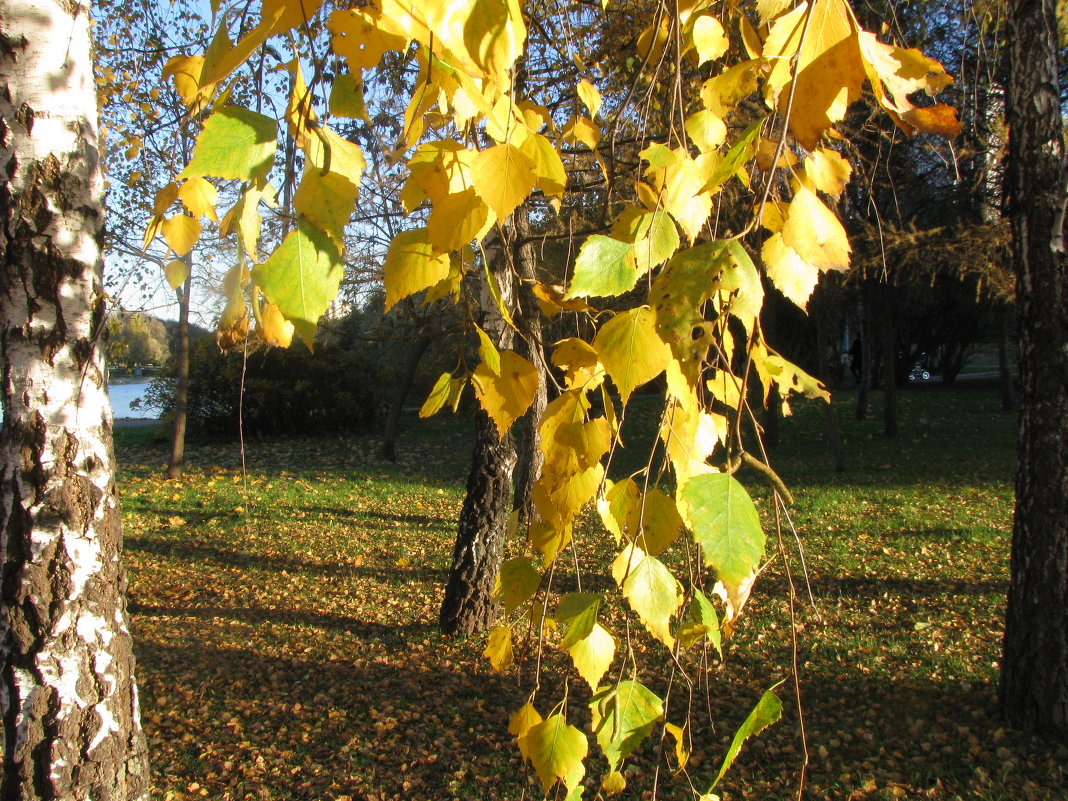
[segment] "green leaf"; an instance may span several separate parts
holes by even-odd
[[[625,680],[616,685],[603,687],[590,699],[592,729],[612,771],[617,769],[622,761],[634,752],[641,743],[651,732],[655,724],[664,717],[664,709],[661,699],[637,681]]]
[[[568,724],[562,714],[557,714],[530,728],[520,743],[532,762],[546,794],[559,778],[569,789],[576,785],[582,774],[576,770],[585,758],[588,751],[588,741],[579,729]]]
[[[565,635],[559,643],[559,648],[563,650],[568,649],[578,641],[587,637],[593,629],[602,599],[601,595],[594,593],[579,593],[566,593],[561,599],[554,616],[557,622],[568,627]]]
[[[449,398],[452,385],[452,377],[450,373],[446,372],[439,377],[432,388],[426,400],[420,409],[418,415],[421,418],[427,418],[437,413],[444,405]]]
[[[654,378],[665,369],[672,355],[668,347],[656,332],[653,311],[647,307],[639,307],[617,315],[604,325],[597,334],[593,343],[600,361],[615,384],[625,405],[634,389]]]
[[[758,734],[770,725],[779,720],[782,714],[782,705],[780,699],[774,694],[775,686],[764,693],[760,700],[735,734],[730,745],[715,779],[707,792],[711,793],[722,777],[734,762],[744,742],[750,737]]]
[[[613,567],[617,580],[622,577],[621,590],[631,607],[651,634],[670,648],[675,644],[670,628],[670,620],[683,603],[682,587],[667,567],[656,558],[643,554],[640,548],[635,547],[623,551]],[[631,562],[629,570],[618,570],[619,558],[630,558]]]
[[[515,557],[504,562],[501,567],[494,591],[494,597],[502,601],[504,605],[506,615],[510,615],[533,596],[540,585],[541,577],[539,572],[531,561],[525,557]]]
[[[639,276],[634,264],[633,245],[602,235],[592,235],[583,244],[575,261],[574,272],[566,297],[571,298],[592,296],[607,297],[622,294],[633,288]]]
[[[286,319],[293,323],[297,332],[308,344],[312,343],[318,321],[336,297],[343,272],[340,255],[336,247],[322,232],[305,222],[301,222],[296,230],[291,232],[269,258],[255,269],[254,280],[270,302],[275,303]]]
[[[343,73],[335,76],[331,86],[329,98],[329,105],[330,113],[334,115],[364,120],[369,122],[364,99],[362,81],[358,81],[352,73]]]
[[[428,240],[426,228],[418,228],[400,233],[393,238],[384,264],[384,281],[386,294],[385,305],[386,312],[401,299],[433,286],[449,275],[450,261],[447,254],[435,252]]]
[[[730,304],[730,311],[745,327],[747,332],[751,335],[762,309],[764,293],[759,273],[750,256],[737,239],[726,240],[724,253],[727,258],[724,265],[722,288],[734,292]]]
[[[720,626],[718,617],[712,604],[705,594],[695,588],[694,594],[678,629],[678,638],[683,648],[688,648],[706,636],[722,659]]]
[[[745,131],[740,138],[731,148],[700,191],[704,193],[711,193],[739,171],[755,155],[758,144],[760,130],[765,120],[761,119],[751,125]]]
[[[344,230],[353,213],[358,187],[345,177],[334,172],[323,173],[315,167],[310,167],[305,170],[300,183],[293,197],[294,208],[298,214],[330,237],[341,248],[343,244]]]
[[[588,635],[584,638],[574,643],[568,650],[575,666],[581,677],[589,684],[590,688],[594,690],[610,666],[614,658],[616,647],[615,641],[611,634],[599,624],[594,623]]]
[[[276,123],[274,119],[236,106],[226,106],[217,110],[205,121],[203,130],[197,138],[192,159],[179,175],[178,179],[207,176],[246,181],[265,178],[272,166],[277,142]]]
[[[703,549],[705,564],[714,568],[719,579],[726,585],[738,586],[757,568],[765,553],[765,536],[761,528],[757,510],[745,489],[732,475],[721,473],[694,476],[681,488],[682,512],[697,542]]]

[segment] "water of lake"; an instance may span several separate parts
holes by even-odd
[[[131,409],[130,404],[136,399],[142,397],[151,382],[145,381],[128,383],[109,383],[109,393],[115,418],[155,419],[155,412],[144,409]]]

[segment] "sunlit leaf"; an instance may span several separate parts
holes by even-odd
[[[575,262],[573,275],[567,293],[568,298],[592,296],[607,297],[624,293],[633,288],[639,276],[634,265],[633,245],[602,235],[592,235],[583,243]]]
[[[616,649],[615,641],[611,634],[598,623],[594,623],[587,636],[573,643],[568,650],[576,669],[592,690],[596,689],[599,683],[613,662]]]
[[[161,231],[164,239],[173,252],[178,256],[183,256],[189,253],[200,237],[201,227],[199,220],[184,214],[178,214],[172,217],[162,220]]]
[[[533,597],[541,583],[541,578],[540,574],[532,562],[525,557],[516,557],[503,562],[495,586],[494,597],[502,601],[506,615],[510,615],[523,604]]]
[[[792,248],[785,244],[780,233],[776,233],[767,239],[762,247],[761,256],[768,277],[783,294],[801,308],[806,308],[808,300],[819,279],[819,270],[801,258]]]
[[[811,182],[812,188],[826,193],[837,199],[848,184],[852,170],[848,162],[836,151],[825,148],[817,148],[805,159],[805,176]]]
[[[260,330],[261,337],[265,343],[271,346],[286,348],[290,346],[294,332],[294,324],[286,320],[276,303],[266,303],[261,313],[260,321],[261,325]]]
[[[493,420],[502,437],[517,419],[523,415],[533,402],[539,382],[539,375],[536,367],[528,360],[511,350],[500,352],[500,372],[495,372],[484,362],[475,368],[473,380],[477,397],[481,406]]]
[[[681,645],[685,650],[692,647],[695,643],[706,637],[717,652],[722,656],[721,647],[721,636],[718,617],[712,604],[708,597],[698,589],[694,589],[694,594],[680,623],[677,634]]]
[[[766,728],[780,719],[782,714],[782,704],[771,688],[764,693],[760,700],[747,717],[734,736],[715,779],[708,790],[709,794],[734,762],[738,755],[744,742],[750,737],[758,734]]]
[[[578,782],[574,777],[576,770],[585,758],[588,750],[588,741],[579,729],[567,723],[562,714],[556,714],[530,728],[522,738],[525,742],[526,754],[532,762],[546,794],[559,779],[570,787]]]
[[[535,162],[514,145],[505,142],[480,152],[476,158],[471,171],[471,178],[475,190],[501,220],[505,219],[531,192],[538,180]]]
[[[566,633],[559,643],[560,648],[566,650],[578,641],[588,636],[593,629],[602,600],[602,596],[595,593],[586,593],[575,592],[565,594],[560,600],[554,617],[559,624],[567,627]]]
[[[664,564],[657,559],[643,553],[640,548],[633,546],[621,552],[613,564],[613,575],[632,608],[650,633],[670,648],[674,645],[674,638],[671,632],[670,619],[679,609],[683,602],[682,587]]]
[[[602,100],[600,92],[588,80],[582,79],[575,88],[580,99],[589,112],[591,118],[595,118],[600,110]]]
[[[697,542],[702,547],[705,564],[714,568],[719,579],[727,585],[737,585],[744,581],[759,564],[764,555],[765,539],[756,508],[746,490],[733,476],[722,472],[691,477],[680,489],[681,511]]]
[[[505,671],[513,662],[513,653],[511,637],[511,628],[507,626],[493,626],[489,632],[487,645],[483,654],[490,662],[494,671],[499,673]]]
[[[448,372],[441,374],[433,386],[426,400],[423,404],[418,413],[420,418],[427,418],[437,413],[445,404],[449,398],[452,376]]]
[[[203,131],[197,138],[192,159],[179,175],[179,179],[207,176],[246,181],[264,178],[272,166],[277,142],[277,127],[274,119],[236,106],[225,106],[215,111],[204,123]]]
[[[190,273],[190,266],[186,261],[178,259],[169,262],[164,268],[164,273],[170,287],[175,290],[179,289],[187,280]]]
[[[596,335],[593,344],[598,353],[600,361],[618,389],[623,403],[626,403],[634,389],[651,380],[664,370],[671,357],[670,349],[658,335],[655,328],[655,317],[652,309],[642,306],[617,315],[605,324]]]
[[[451,268],[448,254],[435,252],[428,239],[427,228],[417,228],[396,235],[390,245],[384,265],[385,307],[387,311],[397,302],[403,298],[430,287],[447,277]]]
[[[663,719],[664,709],[661,699],[637,681],[625,680],[615,685],[603,686],[590,700],[591,724],[597,740],[608,761],[611,770],[616,770],[622,761],[632,754],[651,732],[656,723]]]
[[[694,19],[692,36],[694,45],[697,51],[699,64],[720,58],[727,50],[730,45],[722,24],[714,16],[703,15]]]
[[[302,222],[297,229],[289,233],[268,259],[255,270],[254,279],[269,301],[275,303],[286,318],[294,324],[297,333],[308,343],[312,343],[318,321],[336,296],[343,273],[340,254],[334,244],[316,229]]]
[[[195,177],[187,180],[182,184],[177,194],[185,206],[194,217],[205,216],[218,223],[215,208],[215,204],[218,197],[217,191],[211,183],[200,177]]]
[[[827,208],[815,193],[804,187],[800,187],[790,204],[782,232],[783,243],[793,249],[802,260],[820,270],[846,270],[849,265],[849,255],[851,250],[845,230],[838,218]]]

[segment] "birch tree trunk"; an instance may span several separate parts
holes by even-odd
[[[102,186],[99,170],[96,98],[90,58],[88,7],[51,0],[0,0],[0,323],[0,362],[4,416],[0,440],[0,552],[2,556],[0,639],[0,707],[3,759],[0,799],[140,799],[148,797],[147,751],[139,719],[131,639],[122,591],[126,583],[120,562],[121,526],[113,475],[112,420],[105,384],[104,349],[98,339],[104,320],[101,274]]]
[[[1000,705],[1010,724],[1068,742],[1068,259],[1063,251],[1065,160],[1057,63],[1058,42],[1054,0],[1009,2],[1008,29],[1009,77],[1007,91],[1007,118],[1010,133],[1006,181],[1017,287],[1020,391],[1015,516],[1000,690]]]

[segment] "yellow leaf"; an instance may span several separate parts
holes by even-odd
[[[851,250],[846,233],[840,221],[811,190],[800,187],[791,202],[782,232],[782,241],[794,250],[801,259],[820,270],[846,270],[849,265],[849,254]]]
[[[324,173],[312,164],[305,169],[299,185],[293,196],[293,205],[297,213],[329,236],[339,248],[343,245],[345,228],[352,216],[358,188],[346,178],[333,171]]]
[[[506,219],[518,205],[523,202],[538,180],[534,161],[512,144],[504,143],[495,146],[479,153],[471,170],[471,179],[475,190],[494,212],[499,220]]]
[[[548,139],[538,133],[532,133],[526,137],[520,145],[520,150],[532,160],[537,178],[536,186],[544,193],[551,196],[562,196],[566,188],[567,176],[565,168],[559,154]]]
[[[261,322],[260,334],[266,344],[285,348],[291,344],[294,331],[294,325],[285,319],[278,307],[273,303],[266,303],[261,313],[260,324]]]
[[[756,8],[762,25],[767,23],[791,5],[791,0],[756,0]]]
[[[463,26],[463,42],[469,55],[485,74],[502,86],[507,84],[507,74],[515,61],[522,53],[526,37],[526,30],[518,0],[474,0],[469,7],[443,2],[441,6],[460,11],[466,19]],[[449,47],[457,52],[456,47]],[[446,40],[447,45],[452,43]]]
[[[529,754],[526,747],[525,736],[533,727],[542,722],[542,717],[529,701],[509,718],[508,732],[518,739],[518,745],[524,758],[529,759]]]
[[[568,650],[576,669],[592,690],[596,690],[601,680],[613,661],[616,649],[615,641],[611,634],[598,623],[594,622],[590,634],[573,644]]]
[[[218,194],[213,184],[201,177],[195,177],[185,180],[178,192],[178,196],[189,211],[194,217],[205,216],[214,221],[219,222],[215,209]]]
[[[452,384],[452,378],[451,374],[446,372],[439,377],[432,388],[426,400],[420,409],[418,415],[421,418],[427,418],[437,413],[444,405],[449,397]]]
[[[511,638],[511,628],[507,626],[495,626],[490,629],[487,646],[483,654],[489,660],[494,671],[500,673],[507,669],[513,662],[513,652]]]
[[[576,88],[578,96],[589,112],[591,118],[595,118],[599,112],[602,102],[601,94],[588,80],[584,79],[579,82]]]
[[[944,104],[938,104],[933,106],[913,108],[901,115],[906,131],[910,133],[917,132],[939,135],[949,139],[955,138],[961,134],[962,130],[960,123],[957,119],[955,109]]]
[[[650,64],[656,65],[662,56],[670,34],[670,28],[667,15],[662,15],[659,25],[655,27],[651,25],[644,29],[639,36],[637,43],[637,49],[640,56]]]
[[[677,509],[674,499],[656,488],[652,488],[645,495],[643,501],[636,506],[632,512],[634,520],[630,530],[639,531],[638,518],[641,517],[641,533],[636,542],[649,556],[657,556],[673,544],[679,537],[684,527],[684,523]]]
[[[155,215],[162,216],[179,196],[179,188],[178,184],[174,182],[170,182],[159,190],[155,196],[153,210]]]
[[[601,786],[606,795],[611,796],[616,795],[624,791],[627,785],[625,778],[619,771],[611,771],[604,778]]]
[[[940,134],[951,138],[961,132],[953,110],[945,105],[917,110],[907,96],[921,90],[931,97],[953,82],[940,63],[923,55],[919,50],[901,48],[878,42],[873,34],[863,31],[859,35],[859,46],[865,71],[877,101],[910,134],[917,131]]]
[[[777,101],[780,113],[784,113],[791,94],[790,82],[796,80],[795,96],[804,98],[804,102],[792,105],[789,127],[801,145],[810,150],[815,148],[821,135],[833,124],[843,119],[849,105],[859,98],[865,75],[864,67],[861,61],[858,28],[846,0],[813,0],[812,4],[803,3],[774,23],[765,42],[763,56],[774,63],[766,87],[767,93]]]
[[[600,128],[591,120],[582,116],[576,116],[571,118],[564,127],[563,132],[564,141],[572,145],[581,142],[592,150],[596,150],[601,138]]]
[[[179,214],[164,220],[161,226],[163,236],[168,245],[175,254],[179,256],[187,255],[200,237],[201,225],[196,219],[183,214]]]
[[[851,175],[851,165],[838,152],[825,148],[817,148],[805,159],[805,175],[811,182],[812,188],[826,193],[837,199],[848,183]]]
[[[717,76],[712,77],[703,84],[701,94],[702,101],[706,109],[722,119],[743,99],[755,92],[759,84],[759,80],[767,68],[767,62],[763,59],[754,59],[733,66]]]
[[[478,237],[485,227],[491,213],[490,209],[477,194],[475,189],[471,188],[458,193],[445,195],[433,203],[427,222],[428,238],[435,251],[446,252],[457,250]]]
[[[192,106],[201,89],[200,80],[205,58],[201,56],[178,56],[170,57],[163,69],[163,77],[172,79],[177,93],[186,106]]]
[[[366,161],[360,148],[357,144],[344,139],[331,129],[323,126],[318,130],[321,135],[310,134],[301,145],[311,164],[320,170],[328,170],[345,178],[358,188],[363,172],[366,168]]]
[[[415,293],[433,286],[449,275],[450,261],[447,253],[435,253],[428,239],[427,228],[418,228],[403,232],[394,237],[386,257],[384,268],[384,281],[386,293],[385,307],[387,311],[398,301]]]
[[[761,255],[768,277],[783,294],[802,309],[807,308],[807,302],[819,278],[819,270],[814,266],[804,261],[793,248],[785,244],[781,234],[775,233],[766,240],[762,248]]]
[[[474,371],[475,392],[480,404],[493,420],[502,438],[516,420],[523,415],[533,402],[538,386],[539,378],[537,369],[532,363],[513,351],[505,350],[500,353],[500,372],[495,372],[483,361]]]
[[[684,599],[682,587],[666,567],[657,559],[647,555],[637,546],[632,546],[617,556],[612,566],[613,575],[632,608],[652,635],[671,648],[675,642],[670,627],[670,620],[683,604]]]
[[[526,741],[526,753],[533,764],[546,794],[560,779],[569,790],[578,784],[584,774],[582,763],[588,751],[588,743],[585,735],[577,728],[568,724],[562,714],[556,714],[531,728],[524,737]]]
[[[618,546],[625,536],[631,540],[636,532],[632,528],[640,502],[641,492],[631,477],[618,482],[606,481],[604,496],[597,500],[597,509],[604,526],[613,536]]]
[[[688,762],[690,754],[686,733],[686,728],[670,723],[665,723],[665,730],[671,735],[675,742],[675,754],[677,762],[677,766],[676,770],[681,770]]]
[[[715,150],[726,141],[727,131],[726,126],[722,118],[707,110],[701,110],[689,116],[685,123],[685,129],[691,141],[703,152],[709,152]]]
[[[531,524],[528,530],[528,538],[532,547],[543,555],[543,565],[548,566],[552,561],[567,545],[571,541],[572,528],[570,524],[558,526],[543,520]],[[535,485],[535,503],[540,515],[542,508],[537,499],[539,485]],[[544,494],[540,497],[547,499],[548,503],[552,503],[551,496]]]
[[[729,41],[721,23],[713,16],[704,15],[697,17],[694,22],[692,35],[694,46],[698,52],[698,65],[720,58],[726,52],[729,46]]]
[[[332,35],[333,50],[338,55],[346,59],[353,73],[374,67],[378,64],[385,52],[392,50],[403,52],[407,49],[408,40],[405,35],[388,29],[388,23],[383,25],[381,11],[371,6],[363,8],[333,11],[326,24]]]
[[[189,277],[190,271],[188,263],[182,260],[171,260],[164,268],[165,276],[171,288],[175,290],[179,289]]]
[[[600,329],[593,342],[600,361],[620,392],[624,406],[634,389],[651,380],[664,370],[671,357],[671,351],[656,332],[654,312],[648,307],[639,307],[615,316]]]
[[[598,360],[597,353],[591,345],[578,338],[568,338],[555,343],[551,360],[553,364],[565,372],[564,381],[566,389],[578,389],[586,390],[595,388],[603,381],[604,371]]]

